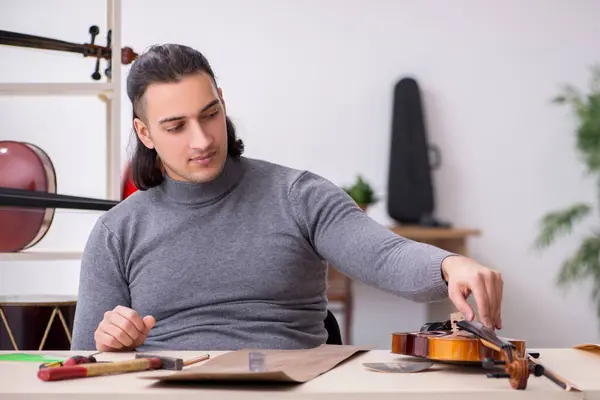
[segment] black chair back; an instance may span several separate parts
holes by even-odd
[[[329,310],[327,310],[327,315],[324,321],[325,327],[328,333],[328,338],[325,344],[341,345],[343,344],[342,340],[341,331],[337,321],[333,313]]]

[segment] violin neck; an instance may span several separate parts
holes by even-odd
[[[88,210],[107,211],[119,203],[118,201],[72,196],[43,192],[12,188],[0,187],[0,207],[32,208],[37,209],[50,208],[69,209]]]
[[[54,39],[33,35],[25,34],[3,30],[0,30],[0,44],[20,47],[24,47],[49,50],[53,50],[67,52],[79,53],[81,54],[85,52],[85,46],[75,43]]]

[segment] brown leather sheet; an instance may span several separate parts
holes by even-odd
[[[181,371],[145,376],[140,378],[163,381],[253,381],[304,383],[330,370],[357,353],[371,349],[373,347],[359,346],[329,345],[322,345],[316,348],[303,350],[243,349],[225,353],[209,360],[198,366],[190,366]],[[264,362],[261,369],[260,362],[252,364],[260,367],[256,369],[250,366],[250,353],[259,353],[263,355]]]

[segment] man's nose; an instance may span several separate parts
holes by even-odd
[[[202,125],[197,122],[194,122],[191,127],[189,131],[189,142],[191,148],[200,149],[204,149],[210,147],[214,139],[203,129]]]

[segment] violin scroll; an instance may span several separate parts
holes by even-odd
[[[515,345],[506,340],[499,338],[493,331],[476,321],[470,322],[464,320],[456,322],[457,327],[473,334],[479,338],[483,345],[502,353],[502,361],[498,361],[490,362],[490,360],[484,360],[483,364],[484,368],[497,364],[504,366],[504,373],[496,373],[488,374],[488,377],[501,378],[508,378],[512,389],[522,390],[526,389],[529,376],[533,371],[536,376],[540,376],[540,369],[531,364],[524,354],[520,354]]]

